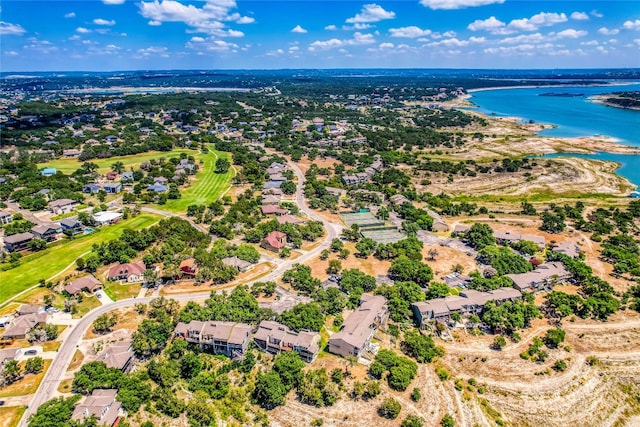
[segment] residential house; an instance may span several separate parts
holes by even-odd
[[[79,204],[79,203],[73,200],[69,199],[59,199],[57,200],[51,201],[48,205],[51,212],[57,215],[68,213],[72,212]]]
[[[221,259],[222,263],[228,266],[234,267],[240,272],[245,272],[252,268],[254,265],[253,263],[241,259],[236,256],[231,257],[226,257]]]
[[[99,185],[94,183],[90,183],[85,185],[82,187],[82,192],[88,194],[98,193],[103,188]]]
[[[14,319],[10,326],[6,328],[1,338],[3,340],[25,339],[30,330],[36,327],[45,325],[47,320],[47,312],[40,312],[38,313],[31,313],[20,315]]]
[[[197,273],[197,267],[194,259],[193,258],[189,258],[182,261],[179,266],[179,269],[182,275],[190,276],[194,277]]]
[[[264,248],[270,250],[274,252],[279,253],[280,250],[286,246],[286,234],[278,231],[272,231],[262,240],[261,245]]]
[[[258,329],[254,336],[254,343],[262,350],[276,355],[282,351],[296,351],[305,362],[311,363],[320,351],[320,335],[316,332],[304,331],[296,332],[281,324],[274,321],[263,320],[259,325]]]
[[[389,197],[390,201],[397,206],[401,206],[405,203],[410,203],[409,199],[408,199],[404,196],[400,194],[396,194],[394,195]]]
[[[72,233],[70,234],[75,234],[83,232],[84,228],[83,224],[76,219],[72,218],[65,218],[60,222],[63,233],[64,232],[70,231]]]
[[[149,185],[147,188],[147,191],[151,192],[160,193],[164,193],[168,191],[168,187],[165,185],[156,183],[156,184]]]
[[[267,196],[271,195],[276,196],[281,196],[283,195],[283,191],[279,188],[269,188],[271,189],[266,189],[262,190],[263,204],[265,204],[264,201],[264,197]],[[276,203],[279,203],[279,199],[278,202]]]
[[[116,265],[111,267],[108,272],[108,279],[110,280],[117,281],[115,280],[125,281],[128,283],[140,282],[144,280],[143,274],[146,270],[146,266],[141,262],[135,262],[129,263]]]
[[[490,301],[495,301],[498,305],[508,301],[514,301],[521,298],[522,294],[516,289],[503,287],[498,289],[487,292],[482,292],[474,290],[467,290],[462,292],[456,296],[450,296],[442,298],[437,298],[423,302],[419,302],[412,304],[412,308],[416,322],[419,327],[426,327],[429,321],[441,321],[448,320],[453,313],[457,313],[461,315],[480,315],[484,310],[485,305]]]
[[[81,150],[75,149],[64,149],[62,155],[63,153],[63,157],[68,158],[75,158],[79,156],[82,152]]]
[[[344,321],[342,329],[329,338],[329,352],[343,356],[358,356],[367,354],[371,340],[378,328],[388,320],[389,313],[386,299],[382,296],[376,296],[368,294],[363,294],[361,298],[359,308]]]
[[[262,197],[261,202],[262,205],[277,205],[281,202],[281,197],[277,195],[267,195]],[[282,191],[279,189],[278,189],[278,190]]]
[[[43,240],[50,242],[56,240],[59,231],[61,227],[57,224],[50,224],[48,225],[37,225],[32,227],[31,231],[35,238]]]
[[[449,227],[439,214],[432,210],[428,209],[426,210],[428,214],[428,215],[432,217],[433,218],[433,222],[431,227],[431,231],[438,232],[445,232],[449,231]]]
[[[0,211],[0,224],[5,225],[10,223],[13,221],[13,217],[12,213],[5,211]]]
[[[64,287],[64,290],[71,295],[75,295],[79,293],[84,291],[89,292],[94,292],[103,288],[102,283],[91,274],[86,276],[79,278],[71,282]]]
[[[14,360],[23,353],[21,348],[7,348],[5,349],[0,349],[0,367],[2,367],[5,363],[6,362],[10,360]]]
[[[282,181],[269,181],[264,184],[264,188],[265,190],[274,189],[280,189],[281,184],[282,186]]]
[[[360,172],[352,174],[343,175],[341,179],[344,184],[349,186],[367,183],[371,178],[371,176],[364,172]]]
[[[174,336],[199,345],[201,349],[211,351],[217,354],[223,354],[234,359],[242,359],[249,345],[252,326],[247,324],[231,322],[217,321],[192,321],[187,324],[182,322],[178,323],[174,331]]]
[[[108,184],[104,184],[103,188],[105,192],[112,194],[115,194],[121,192],[122,188],[122,184],[120,183],[106,183]]]
[[[118,424],[122,410],[122,404],[116,398],[118,391],[117,389],[94,389],[91,395],[87,396],[85,400],[74,408],[71,419],[79,421],[87,419],[93,416],[97,419],[97,425],[101,426],[112,427]]]
[[[284,215],[280,215],[276,218],[279,224],[306,224],[307,221],[305,220],[292,215],[286,214]]]
[[[111,171],[106,174],[106,179],[107,179],[112,181],[118,179],[119,174],[117,173],[119,172]]]
[[[30,314],[39,314],[44,312],[45,311],[45,307],[40,305],[26,304],[22,304],[16,313],[18,316],[22,316]]]
[[[121,175],[121,182],[125,182],[125,181],[129,182],[133,182],[134,180],[134,173],[131,171],[127,172],[123,172]]]
[[[526,273],[518,274],[506,274],[513,282],[514,287],[520,291],[543,291],[550,290],[556,285],[567,282],[573,275],[566,270],[564,265],[560,262],[553,262],[539,265],[535,270]]]
[[[275,205],[263,205],[261,208],[262,213],[265,215],[269,215],[273,214],[278,215],[285,215],[289,213],[290,212],[286,209],[280,208],[279,206]]]
[[[579,246],[575,242],[569,241],[565,241],[553,245],[551,248],[552,251],[564,254],[572,258],[577,258],[580,256],[581,250]]]
[[[104,351],[95,360],[104,362],[108,368],[116,368],[126,373],[130,371],[133,366],[134,358],[134,352],[133,352],[130,339],[127,339],[113,343],[110,343],[106,346]]]
[[[546,243],[545,239],[541,236],[522,234],[512,231],[493,230],[493,235],[498,244],[509,244],[518,242],[522,240],[525,240],[533,242],[540,248],[544,248]],[[470,226],[463,224],[456,224],[452,232],[452,236],[464,234],[470,229]]]
[[[30,241],[34,238],[34,234],[28,232],[20,233],[4,237],[4,245],[7,252],[18,252],[27,249]]]
[[[109,211],[96,212],[98,213],[93,214],[93,218],[97,225],[103,226],[104,225],[113,224],[118,222],[122,216],[122,213],[119,212]]]

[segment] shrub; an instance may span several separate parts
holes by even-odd
[[[384,400],[382,404],[378,409],[378,414],[382,417],[390,419],[396,419],[401,411],[401,406],[399,402],[393,398],[389,397]]]

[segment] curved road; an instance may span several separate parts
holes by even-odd
[[[157,297],[146,297],[120,300],[110,304],[98,307],[86,314],[73,328],[62,344],[19,423],[19,427],[26,427],[29,416],[35,412],[39,406],[53,397],[71,361],[78,343],[98,316],[117,309],[131,307],[139,303],[147,304]],[[321,217],[309,208],[304,199],[304,190],[305,176],[296,164],[292,162],[287,162],[298,178],[298,184],[296,188],[296,202],[299,208],[311,219],[321,221],[326,231],[326,236],[320,244],[295,260],[283,260],[272,272],[254,281],[275,281],[294,264],[303,263],[317,256],[323,250],[329,248],[332,239],[338,237],[342,227],[337,224],[332,223]],[[210,292],[183,294],[167,297],[180,302],[197,301],[206,300],[210,296]],[[168,212],[144,207],[143,210],[166,216],[176,215]],[[190,221],[194,227],[201,229],[196,224]],[[254,282],[246,282],[250,284]]]

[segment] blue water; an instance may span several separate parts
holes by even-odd
[[[631,85],[582,87],[555,87],[516,89],[505,89],[474,92],[471,101],[479,106],[479,111],[488,114],[494,113],[498,116],[516,116],[526,120],[556,125],[558,128],[543,130],[540,135],[560,137],[571,137],[592,136],[597,134],[613,137],[628,145],[640,147],[640,111],[628,110],[601,105],[588,101],[587,97],[594,95],[619,91],[640,91],[640,84],[629,84]],[[584,97],[566,97],[538,96],[544,93],[561,93],[584,94]]]
[[[640,111],[628,110],[596,104],[587,100],[589,96],[617,91],[640,91],[640,83],[621,86],[572,87],[512,89],[505,89],[474,92],[471,101],[477,105],[480,112],[500,116],[514,116],[539,123],[554,124],[556,128],[540,131],[540,135],[559,137],[579,137],[601,135],[612,137],[629,146],[640,147]],[[576,154],[562,153],[552,154],[544,157],[569,156],[616,162],[620,165],[616,172],[634,184],[640,186],[640,156],[601,152],[593,154]],[[539,96],[540,93],[563,93],[584,94],[584,97],[563,97]]]

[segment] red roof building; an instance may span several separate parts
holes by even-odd
[[[188,275],[194,275],[197,273],[197,269],[194,258],[189,258],[191,259],[186,259],[181,262],[179,268],[182,273]]]
[[[266,249],[276,252],[278,252],[286,246],[286,234],[278,231],[273,231],[267,235],[262,241],[261,246]]]

